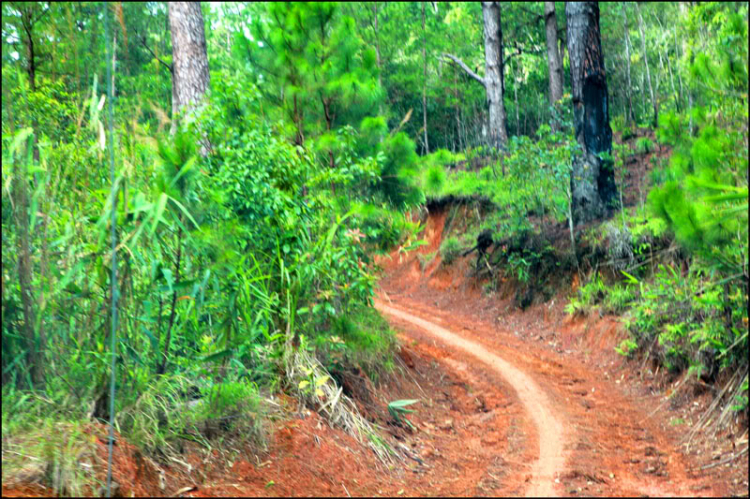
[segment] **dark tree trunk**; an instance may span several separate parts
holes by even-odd
[[[600,159],[599,154],[611,152],[612,133],[609,122],[608,96],[603,55],[601,47],[598,4],[594,2],[568,2],[566,6],[568,45],[571,67],[571,82],[575,132],[576,138],[583,152],[574,156],[571,175],[572,211],[574,222],[580,224],[604,216],[615,198],[616,190],[612,165]]]
[[[168,9],[169,22],[172,44],[173,60],[172,64],[173,70],[172,94],[173,116],[184,110],[191,110],[201,101],[209,85],[210,79],[203,19],[200,2],[168,2]]]
[[[545,19],[547,48],[549,75],[549,94],[550,104],[554,104],[562,98],[563,92],[563,71],[562,62],[558,48],[557,42],[558,36],[557,22],[554,2],[545,2]],[[557,124],[553,123],[553,129],[557,129]]]
[[[508,138],[506,123],[506,114],[503,101],[502,60],[502,34],[500,20],[500,2],[482,2],[485,44],[485,84],[489,110],[489,130],[492,147],[503,148],[507,144]]]

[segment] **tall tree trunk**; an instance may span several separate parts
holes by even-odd
[[[425,10],[425,2],[421,2],[422,10],[423,51],[423,89],[422,96],[423,118],[425,153],[429,155],[428,129],[427,126],[426,92],[427,80],[427,68],[426,45],[426,33]]]
[[[636,1],[635,5],[639,23],[639,27],[646,70],[646,75],[653,111],[653,126],[656,127],[658,123],[658,104],[656,99],[651,77],[646,46],[644,23],[638,3]]]
[[[498,149],[504,149],[508,141],[506,112],[504,106],[503,57],[501,22],[499,2],[482,2],[484,29],[485,55],[485,76],[481,77],[477,74],[455,55],[444,53],[443,56],[448,58],[458,65],[471,77],[485,87],[487,101],[489,109],[489,125],[490,145]]]
[[[203,19],[200,2],[168,2],[168,14],[172,46],[173,60],[172,65],[173,69],[172,92],[173,117],[177,117],[180,112],[192,110],[200,103],[209,85],[210,79]],[[173,119],[173,131],[175,124],[175,119]]]
[[[626,12],[627,3],[622,3],[622,9],[624,21],[624,34],[626,66],[627,83],[626,85],[627,107],[627,111],[626,115],[628,124],[634,120],[632,101],[631,63],[630,48],[630,41],[628,24],[627,11]]]
[[[604,60],[601,46],[598,2],[568,2],[566,6],[568,49],[570,58],[572,99],[576,140],[582,148],[582,154],[574,156],[571,175],[572,215],[576,224],[584,223],[601,217],[607,213],[610,202],[615,199],[616,191],[613,168],[600,158],[598,154],[611,152],[612,132],[609,123],[609,107]]]
[[[680,95],[674,82],[674,77],[670,57],[667,49],[667,53],[664,56],[667,62],[667,67],[670,79],[670,84],[675,100],[675,105],[678,113],[681,112],[681,106]]]
[[[557,22],[554,2],[544,2],[545,8],[544,13],[545,17],[549,78],[549,101],[552,106],[563,97],[563,71],[562,62],[558,48],[557,41],[558,35]],[[556,120],[552,120],[552,130],[557,131],[559,126]]]
[[[499,2],[482,2],[484,26],[485,50],[485,84],[489,109],[489,128],[491,145],[499,149],[506,146],[508,139],[506,123],[506,112],[504,107],[502,73],[502,34],[500,20],[500,7]]]
[[[518,84],[518,79],[514,77],[514,101],[515,109],[516,125],[515,134],[520,136],[520,122],[519,107],[517,90]],[[515,66],[514,69],[515,71]]]
[[[461,142],[461,126],[460,113],[459,100],[457,78],[457,73],[454,69],[453,74],[453,80],[455,103],[454,110],[456,122],[456,140],[459,151],[464,149]]]

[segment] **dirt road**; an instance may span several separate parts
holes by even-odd
[[[454,347],[479,360],[502,376],[513,386],[521,403],[533,421],[537,432],[539,447],[537,452],[539,457],[533,467],[532,476],[527,491],[527,496],[536,497],[557,495],[554,487],[555,473],[564,467],[564,459],[563,447],[565,435],[563,422],[556,417],[546,394],[531,377],[501,357],[489,351],[483,346],[428,321],[378,301],[375,306],[385,314],[399,318],[412,323],[439,339],[445,344]]]
[[[391,295],[386,300],[376,300],[376,307],[388,317],[396,328],[419,341],[431,338],[453,353],[452,360],[444,361],[446,367],[480,364],[501,377],[512,387],[525,415],[524,431],[531,433],[525,440],[532,473],[525,478],[525,496],[567,496],[579,493],[610,496],[723,496],[727,486],[709,475],[690,472],[692,467],[676,449],[674,435],[667,435],[657,422],[649,419],[649,407],[643,407],[601,378],[601,373],[569,358],[555,354],[473,318],[429,306],[424,301]]]

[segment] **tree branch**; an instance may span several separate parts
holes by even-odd
[[[447,53],[443,53],[442,56],[451,60],[456,64],[462,68],[466,73],[480,83],[486,88],[486,83],[484,79],[471,70],[462,60],[455,56]]]
[[[516,43],[511,44],[515,48],[515,52],[513,52],[506,57],[503,62],[503,65],[507,65],[510,59],[523,53],[531,55],[543,55],[543,51],[537,50],[533,50],[525,49],[521,46]]]
[[[141,43],[143,46],[145,48],[150,52],[155,59],[167,68],[170,72],[171,73],[173,73],[173,69],[172,66],[164,62],[161,58],[157,56],[154,52],[147,44],[144,36],[140,35],[142,36],[139,36]]]

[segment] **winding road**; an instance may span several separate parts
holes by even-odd
[[[459,349],[483,363],[505,379],[515,390],[519,400],[533,421],[537,432],[539,445],[538,458],[533,467],[531,480],[526,493],[527,497],[549,497],[558,495],[555,490],[555,473],[563,469],[565,459],[564,452],[564,438],[563,423],[554,415],[548,396],[531,377],[500,356],[488,351],[486,347],[428,321],[378,301],[375,306],[383,313],[410,322],[447,345]]]
[[[506,384],[523,409],[529,461],[516,471],[529,470],[522,493],[529,497],[571,496],[593,484],[595,496],[723,496],[726,492],[725,484],[709,474],[695,474],[689,460],[678,451],[674,436],[649,415],[653,409],[646,401],[627,394],[611,379],[604,379],[601,368],[583,365],[573,357],[557,354],[475,318],[440,309],[425,302],[395,293],[375,300],[376,308],[389,318],[391,323],[414,341],[435,341],[453,353],[454,358],[442,363],[450,368],[451,364],[484,365],[481,369],[499,377],[497,381]]]

